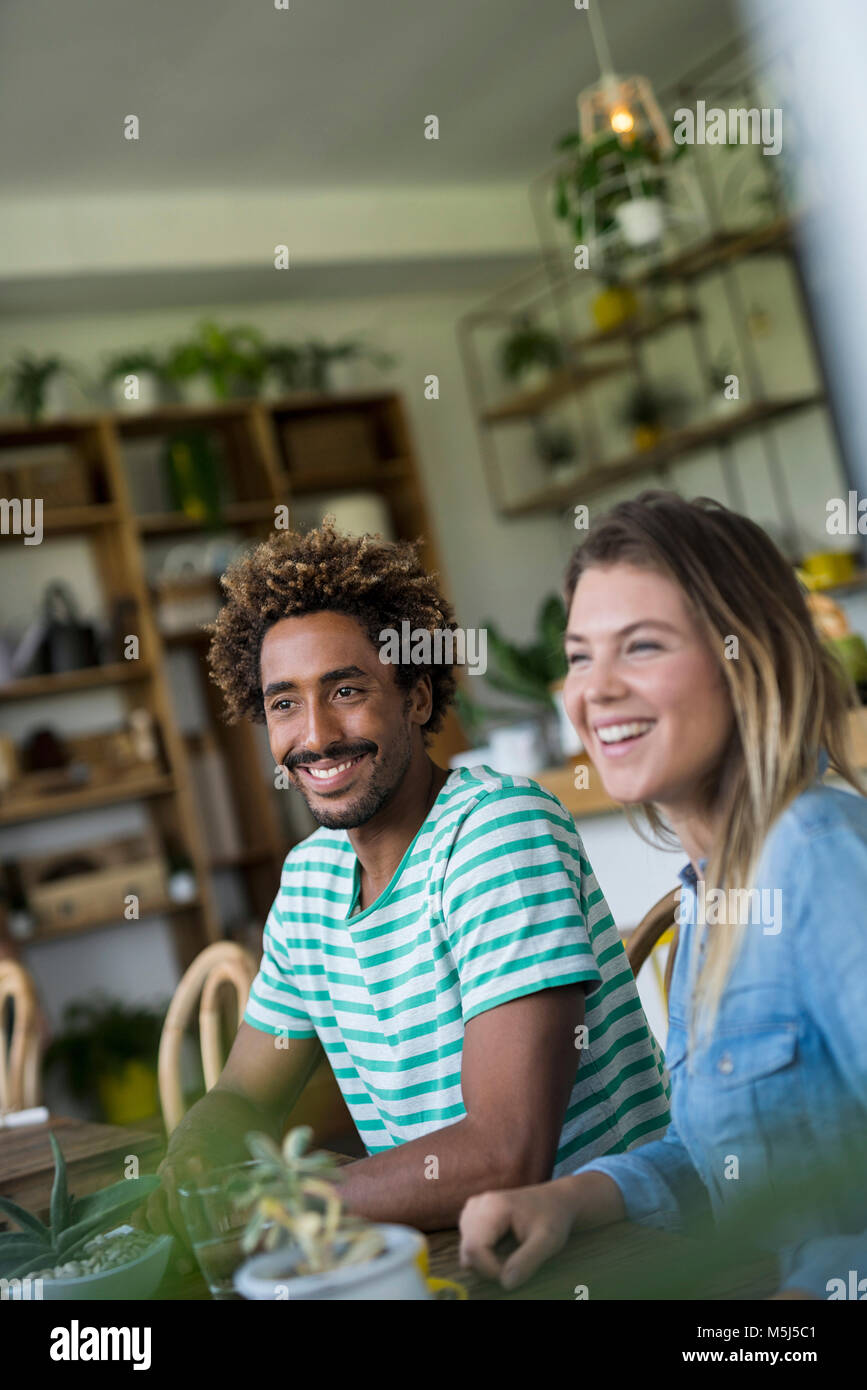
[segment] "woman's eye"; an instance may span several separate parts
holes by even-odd
[[[585,653],[570,653],[568,657],[568,663],[570,667],[589,660],[589,656]]]
[[[661,650],[660,644],[650,641],[639,641],[632,644],[629,648],[629,652],[646,650],[653,651]]]

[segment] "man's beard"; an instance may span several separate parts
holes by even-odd
[[[303,774],[295,774],[295,782],[311,814],[320,826],[330,829],[347,829],[359,827],[369,822],[390,800],[402,783],[411,761],[412,749],[409,728],[404,728],[402,742],[391,751],[387,762],[378,765],[373,760],[371,780],[365,791],[356,799],[333,810],[318,800],[314,803],[302,781]],[[329,757],[347,756],[346,749],[335,753],[327,753]],[[291,771],[297,763],[290,766]]]

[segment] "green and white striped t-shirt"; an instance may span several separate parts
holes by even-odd
[[[386,889],[370,907],[357,913],[361,870],[346,831],[321,828],[287,854],[279,890],[265,928],[262,961],[248,1001],[245,1022],[268,1033],[320,1038],[367,1151],[379,1152],[452,1124],[465,1115],[460,1087],[464,1026],[477,1015],[519,997],[557,986],[585,982],[587,1045],[575,1051],[576,1075],[559,1143],[554,1177],[573,1171],[582,1163],[662,1136],[668,1123],[668,1083],[661,1054],[647,1025],[624,949],[573,822],[559,801],[532,781],[479,767],[453,771]]]

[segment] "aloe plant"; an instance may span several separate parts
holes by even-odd
[[[55,1160],[55,1173],[50,1202],[50,1224],[46,1224],[11,1199],[0,1197],[0,1211],[20,1226],[20,1231],[0,1233],[0,1278],[21,1277],[45,1265],[65,1263],[75,1258],[96,1235],[111,1229],[134,1211],[161,1184],[158,1176],[125,1179],[101,1191],[77,1198],[69,1194],[63,1153],[53,1133],[48,1133]]]
[[[384,1249],[384,1240],[378,1230],[360,1219],[345,1215],[337,1185],[341,1173],[332,1155],[322,1151],[306,1152],[313,1134],[310,1126],[299,1126],[287,1132],[281,1148],[266,1134],[255,1132],[246,1135],[247,1145],[257,1164],[243,1176],[244,1191],[239,1198],[240,1205],[254,1207],[242,1240],[242,1248],[248,1253],[261,1244],[268,1251],[288,1240],[299,1248],[303,1258],[295,1267],[296,1275],[323,1273],[373,1258]]]

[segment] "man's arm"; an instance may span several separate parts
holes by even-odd
[[[461,1071],[465,1117],[454,1124],[343,1168],[341,1191],[348,1209],[369,1219],[408,1223],[426,1231],[455,1226],[465,1200],[480,1191],[539,1183],[550,1178],[580,1054],[575,1047],[575,1030],[584,1018],[584,986],[579,984],[538,991],[478,1014],[466,1026]]]
[[[279,1038],[242,1022],[220,1077],[214,1087],[187,1112],[171,1136],[166,1155],[158,1171],[164,1183],[148,1200],[146,1215],[151,1230],[176,1234],[187,1242],[178,1200],[177,1187],[192,1171],[223,1166],[251,1158],[243,1138],[250,1130],[261,1130],[279,1140],[287,1113],[295,1104],[322,1054],[318,1038],[285,1038]]]

